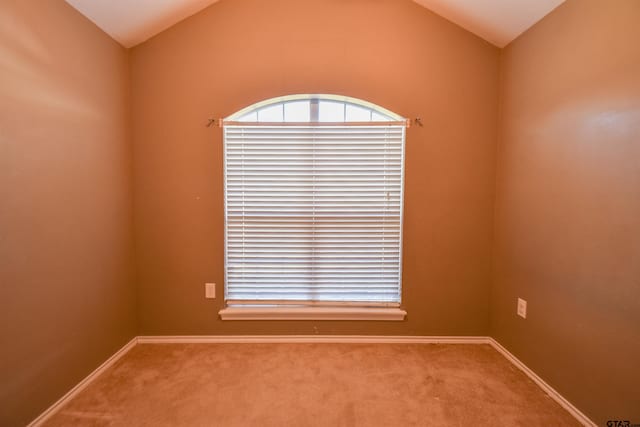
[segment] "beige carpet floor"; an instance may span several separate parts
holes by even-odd
[[[47,421],[46,426],[380,426],[573,426],[579,424],[520,371],[488,345],[318,344],[148,344],[137,346]]]

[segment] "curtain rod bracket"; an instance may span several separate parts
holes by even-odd
[[[209,118],[207,123],[205,127],[209,128],[213,126],[217,123],[218,125],[218,127],[222,127],[223,123],[223,119],[219,119]]]

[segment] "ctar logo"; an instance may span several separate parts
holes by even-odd
[[[640,423],[633,424],[628,420],[610,420],[606,422],[607,427],[640,427]]]

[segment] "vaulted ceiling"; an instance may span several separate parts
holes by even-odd
[[[125,47],[132,47],[148,39],[219,0],[65,0]],[[503,47],[542,18],[565,0],[414,0],[414,1],[499,47]]]

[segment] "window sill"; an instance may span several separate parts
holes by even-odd
[[[361,321],[365,320],[382,321],[403,321],[407,313],[403,310],[399,308],[375,308],[353,307],[226,307],[218,312],[222,320],[337,320]]]

